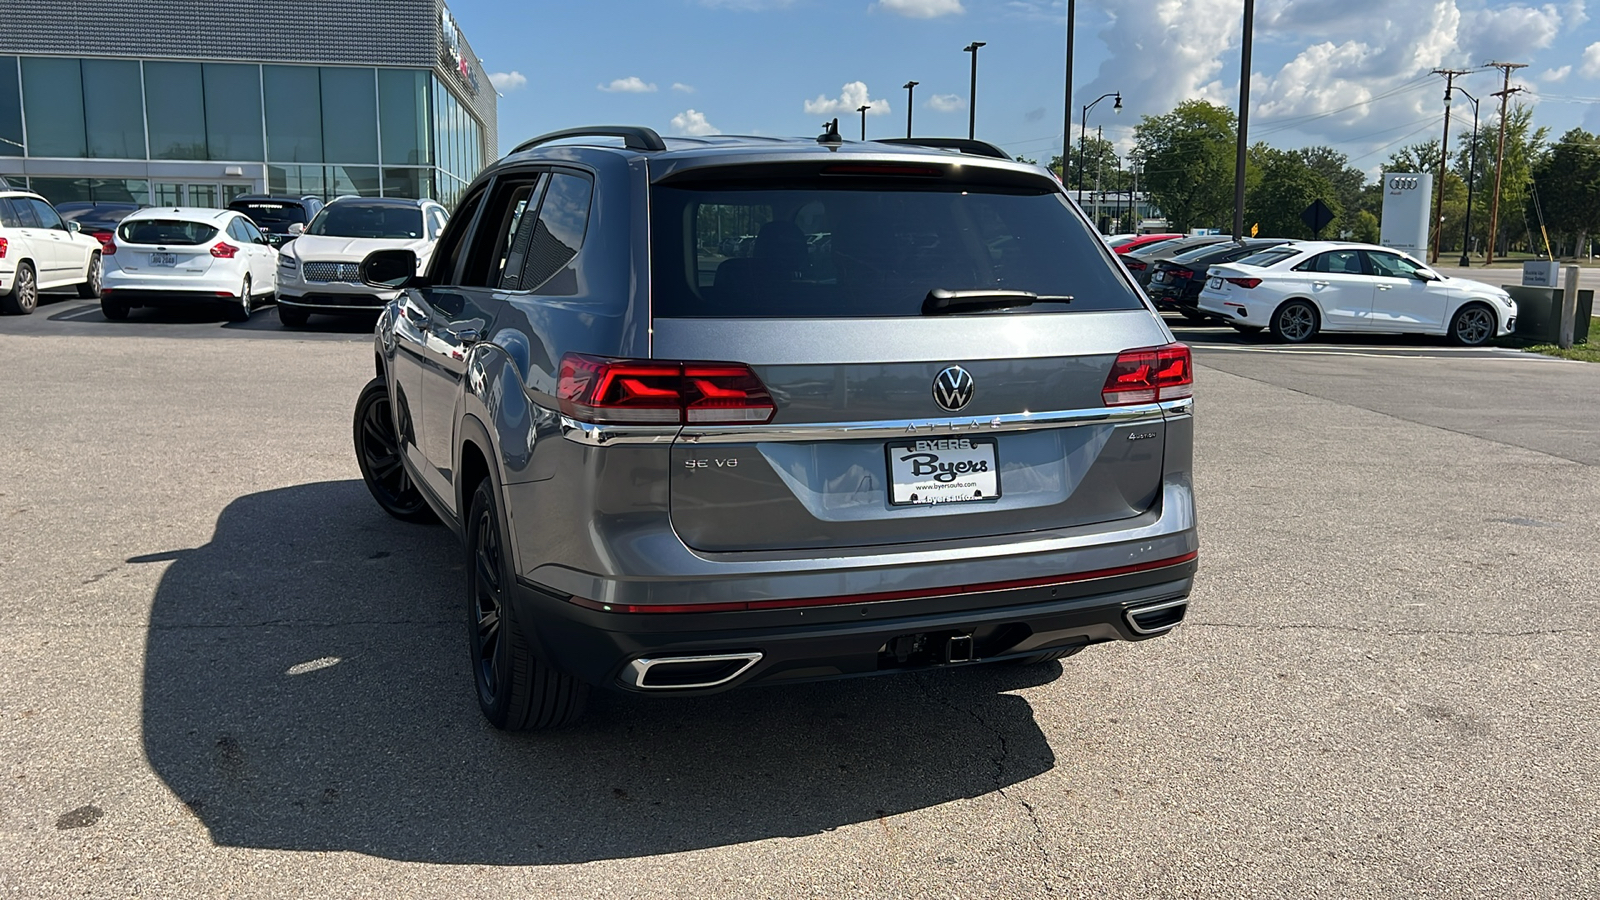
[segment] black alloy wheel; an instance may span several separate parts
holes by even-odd
[[[31,264],[27,262],[20,262],[16,270],[14,282],[10,294],[0,298],[0,309],[9,314],[22,315],[30,314],[36,309],[38,301],[38,291],[36,274]]]
[[[394,423],[388,389],[383,379],[376,378],[367,384],[359,396],[354,415],[354,444],[363,479],[374,498],[389,515],[404,521],[420,523],[436,522],[437,518],[405,469],[401,456],[402,448]]]
[[[103,278],[103,266],[102,255],[98,252],[93,252],[91,257],[85,282],[78,285],[77,290],[78,296],[82,299],[95,299],[100,296]]]
[[[474,492],[467,522],[467,597],[470,661],[481,712],[495,728],[511,731],[548,729],[568,725],[580,718],[587,703],[588,685],[547,665],[534,655],[516,619],[509,592],[514,581],[492,480],[486,477]]]

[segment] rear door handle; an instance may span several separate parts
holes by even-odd
[[[1318,287],[1325,287],[1329,286],[1330,282],[1324,281],[1318,280],[1320,281],[1312,281],[1313,286]]]
[[[1387,291],[1392,289],[1392,285],[1387,285],[1381,284],[1377,286],[1377,290]]]

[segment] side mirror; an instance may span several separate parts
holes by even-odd
[[[1428,282],[1442,280],[1441,276],[1429,269],[1421,268],[1414,271],[1414,276],[1420,280]]]
[[[302,223],[291,223],[287,229],[287,234],[294,236],[299,236],[305,232],[305,225]]]
[[[418,277],[419,259],[413,251],[401,249],[375,251],[367,255],[360,265],[359,272],[362,282],[369,286],[393,290],[402,289],[409,286],[421,286],[422,279]]]
[[[67,232],[75,234],[80,233],[81,229],[81,225],[76,221],[69,221],[65,223]]]

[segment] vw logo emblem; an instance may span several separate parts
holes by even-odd
[[[971,375],[961,366],[950,366],[941,371],[935,378],[933,386],[933,396],[939,406],[946,410],[954,412],[962,409],[970,402],[974,394],[975,384]]]

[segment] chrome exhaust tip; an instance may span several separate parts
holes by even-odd
[[[1130,609],[1125,612],[1125,619],[1132,630],[1139,635],[1150,635],[1162,633],[1173,629],[1183,621],[1187,610],[1188,598],[1184,597],[1155,604]]]
[[[684,690],[710,688],[730,682],[746,672],[764,657],[762,652],[638,658],[628,663],[622,674],[622,680],[631,687],[643,690]]]

